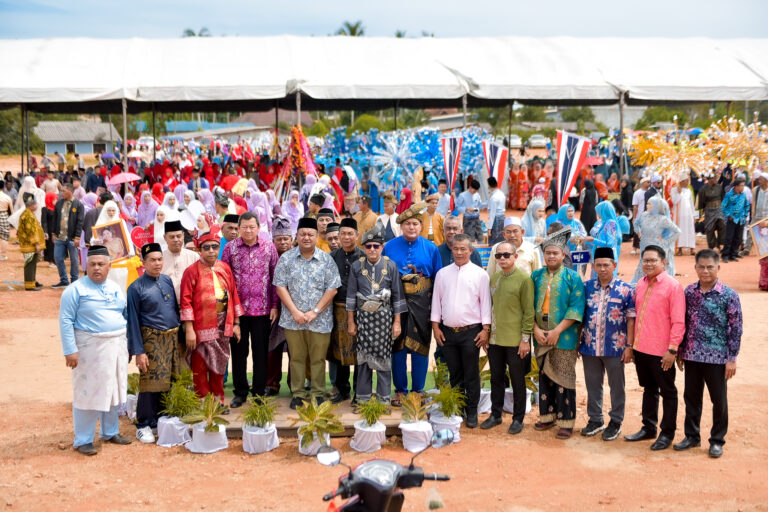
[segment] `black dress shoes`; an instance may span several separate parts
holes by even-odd
[[[82,445],[75,448],[78,452],[84,455],[88,456],[92,456],[97,454],[98,453],[96,449],[92,443],[87,443],[89,444]]]
[[[700,440],[690,437],[685,437],[682,441],[674,445],[673,448],[676,451],[684,451],[694,447],[698,447],[701,445]]]
[[[520,421],[515,420],[510,426],[507,433],[515,435],[520,433],[523,429],[523,423]]]
[[[499,416],[498,418],[492,415],[490,415],[481,425],[482,430],[483,429],[489,429],[499,425],[502,423],[502,419]]]
[[[650,449],[653,451],[658,451],[666,449],[672,444],[672,439],[662,434],[657,439],[651,446]]]
[[[478,418],[477,413],[467,413],[466,426],[467,428],[471,428],[472,429],[477,427],[478,425]]]
[[[723,452],[723,445],[718,443],[711,443],[710,445],[709,452],[709,456],[712,458],[718,458],[722,456]]]
[[[635,442],[639,441],[652,439],[656,438],[656,433],[647,431],[645,428],[641,428],[640,430],[633,434],[625,436],[625,440],[629,442]]]
[[[298,406],[302,406],[305,400],[305,399],[302,398],[297,396],[292,398],[289,405],[290,409],[291,409],[295,410]]]
[[[127,445],[132,443],[131,439],[122,435],[118,433],[110,438],[103,441],[119,445]]]
[[[349,399],[350,397],[351,396],[340,393],[335,393],[331,398],[331,402],[335,404],[337,404]]]
[[[230,403],[230,408],[234,409],[237,408],[241,407],[245,401],[245,399],[239,396],[234,396]]]

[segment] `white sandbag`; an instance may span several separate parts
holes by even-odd
[[[492,408],[491,395],[491,389],[482,388],[480,391],[480,396],[477,410],[478,414],[490,413]]]
[[[192,438],[191,442],[186,443],[185,447],[190,451],[194,453],[213,453],[228,448],[228,440],[226,434],[226,429],[224,425],[218,425],[218,432],[205,432],[205,423],[201,422],[193,425],[192,430]]]
[[[426,421],[420,421],[416,422],[403,422],[398,425],[402,433],[402,439],[404,448],[412,453],[416,453],[422,451],[430,445],[433,432],[432,425]]]
[[[315,456],[320,447],[324,445],[330,445],[330,435],[326,433],[324,436],[325,443],[323,445],[318,438],[316,433],[313,432],[313,441],[305,449],[301,445],[301,436],[299,433],[299,447],[298,449],[300,454],[308,456]]]
[[[356,451],[369,453],[381,449],[381,445],[386,442],[386,426],[378,420],[374,425],[369,426],[365,420],[360,420],[354,423],[355,433],[353,438],[350,442],[350,446]]]
[[[126,402],[119,407],[119,415],[126,415],[131,422],[136,422],[136,416],[137,402],[138,398],[137,395],[129,394],[126,397]]]
[[[430,422],[432,425],[434,431],[436,431],[447,428],[453,432],[454,436],[454,443],[460,442],[460,429],[463,419],[461,416],[454,415],[448,418],[445,417],[441,410],[436,410],[430,416]]]
[[[279,439],[277,434],[277,430],[274,424],[270,423],[263,428],[255,426],[242,426],[243,436],[243,450],[248,453],[252,454],[265,453],[275,449],[279,446]]]
[[[513,388],[506,388],[505,391],[503,411],[509,413],[513,413],[514,411]],[[531,390],[526,388],[526,403],[525,414],[530,413],[531,409]]]
[[[184,423],[177,417],[162,416],[158,419],[157,430],[157,445],[164,447],[172,447],[185,444],[191,440],[189,425]]]
[[[425,390],[425,403],[428,404],[427,411],[428,414],[437,409],[438,405],[434,400],[435,396],[440,393],[438,389]]]

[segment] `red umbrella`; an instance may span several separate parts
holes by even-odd
[[[138,181],[142,180],[140,176],[134,173],[128,172],[121,172],[112,177],[108,179],[108,185],[111,186],[131,182]]]
[[[219,184],[225,191],[230,191],[233,187],[241,178],[236,175],[228,175],[223,178]]]
[[[585,163],[586,165],[595,166],[600,165],[604,162],[601,158],[593,156],[585,158]]]

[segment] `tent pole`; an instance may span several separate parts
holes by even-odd
[[[511,128],[513,116],[513,102],[509,102],[508,122],[507,137],[508,159],[508,173],[511,169],[512,157],[511,149]]]
[[[462,100],[463,118],[463,127],[466,127],[467,121],[467,96],[466,94],[462,96]]]
[[[624,108],[624,91],[621,91],[619,99],[619,151],[620,165],[620,176],[624,176],[626,171],[625,167],[624,156]]]
[[[298,90],[296,93],[296,108],[297,116],[296,125],[300,127],[301,111],[301,98],[300,93]]]
[[[31,170],[30,147],[29,126],[28,114],[28,110],[29,109],[25,108],[24,115],[24,123],[25,127],[24,127],[26,135],[26,155],[27,171],[30,172]]]
[[[123,130],[122,155],[123,168],[127,170],[127,101],[124,97],[122,100],[122,108]]]
[[[396,100],[394,110],[394,129],[397,130],[397,124],[399,105],[399,100]]]
[[[276,137],[278,137],[279,133],[279,114],[278,110],[279,108],[279,104],[277,100],[275,102],[275,129]]]
[[[153,157],[152,164],[154,165],[156,162],[156,116],[155,105],[153,101],[152,106],[152,128],[153,150]]]
[[[21,136],[20,157],[21,163],[21,173],[23,176],[24,170],[24,163],[25,131],[25,108],[22,103],[20,106],[20,110],[21,130],[20,128]]]

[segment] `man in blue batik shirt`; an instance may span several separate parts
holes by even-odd
[[[722,249],[722,259],[723,263],[739,260],[739,248],[742,242],[743,230],[749,216],[750,210],[749,199],[744,191],[745,181],[743,178],[738,178],[734,183],[733,187],[727,192],[721,204],[721,209],[726,219],[726,232],[725,243]]]

